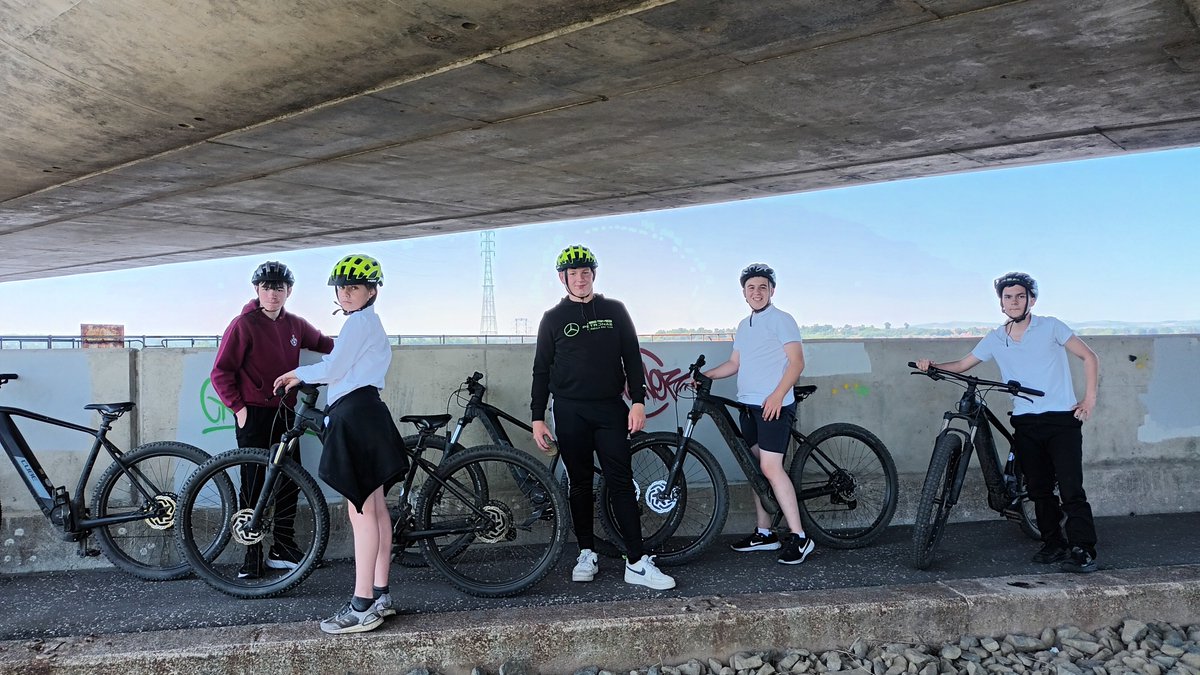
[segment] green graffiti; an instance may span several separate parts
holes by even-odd
[[[200,405],[202,414],[213,425],[202,429],[201,434],[207,434],[219,431],[231,431],[235,429],[235,425],[231,423],[232,411],[223,404],[218,397],[211,393],[211,378],[206,378],[200,390]]]

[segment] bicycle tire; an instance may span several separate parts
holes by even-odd
[[[426,480],[419,498],[417,524],[421,530],[456,529],[454,533],[422,539],[421,549],[430,565],[456,587],[470,595],[493,598],[518,594],[540,581],[556,566],[561,558],[567,537],[567,506],[560,490],[542,463],[529,454],[507,446],[483,445],[453,454],[439,467],[435,477]],[[477,474],[486,475],[486,487],[480,494],[473,486]],[[513,469],[524,471],[524,480],[533,482],[519,485]],[[487,513],[485,521],[478,511]]]
[[[403,567],[413,568],[426,567],[427,563],[420,550],[419,542],[407,539],[403,534],[404,528],[400,522],[406,512],[411,520],[415,511],[421,487],[426,479],[426,474],[418,469],[407,495],[398,492],[392,495],[393,490],[402,484],[392,486],[385,498],[393,498],[394,505],[389,507],[390,515],[393,525],[393,562]],[[422,456],[435,465],[440,465],[446,455],[447,437],[434,435],[427,439]],[[414,451],[421,437],[418,433],[402,437],[408,451]],[[461,444],[455,443],[449,454],[459,453],[465,449]],[[407,510],[403,501],[407,498]]]
[[[948,497],[953,488],[959,464],[965,457],[962,438],[956,433],[942,432],[937,438],[921,492],[914,521],[911,557],[913,566],[918,569],[927,569],[933,560],[937,545],[942,537],[952,504],[948,504]]]
[[[694,559],[703,553],[723,530],[729,511],[728,483],[719,463],[709,450],[692,438],[688,442],[681,475],[683,482],[670,497],[662,493],[679,441],[679,435],[671,432],[657,432],[640,436],[633,442],[632,453],[639,493],[639,517],[643,532],[643,548],[647,554],[655,556],[656,563],[663,566],[681,565]],[[601,486],[602,526],[615,543],[623,541],[609,504],[606,486]]]
[[[799,511],[806,535],[822,546],[839,549],[863,548],[875,541],[891,523],[898,501],[898,478],[893,459],[882,441],[867,429],[854,424],[835,423],[818,428],[809,435],[807,444],[798,444],[793,431],[792,442],[797,447],[788,473],[798,497],[808,490],[821,487],[836,489],[835,494],[799,500]]]
[[[159,517],[97,527],[93,531],[100,549],[114,566],[138,578],[154,581],[178,579],[188,575],[192,569],[174,544],[179,498],[183,487],[192,472],[211,457],[206,452],[194,446],[172,441],[163,441],[140,445],[122,456],[128,470],[114,462],[100,477],[93,491],[92,510],[97,518],[149,511],[156,504],[165,508],[166,513]],[[150,494],[153,504],[143,494]],[[231,485],[224,487],[233,493]]]
[[[311,573],[323,556],[329,538],[329,516],[326,501],[316,482],[301,465],[290,459],[284,459],[273,490],[277,495],[285,486],[284,480],[290,481],[296,488],[297,504],[290,514],[276,514],[277,500],[271,500],[271,512],[264,515],[261,536],[257,542],[243,541],[236,525],[249,515],[250,508],[237,509],[237,502],[214,503],[219,493],[212,485],[226,480],[238,485],[243,466],[265,472],[270,461],[269,453],[263,449],[240,448],[217,455],[199,467],[186,484],[180,509],[178,545],[197,576],[222,593],[245,599],[269,598],[284,593],[299,584]],[[261,576],[240,579],[238,573],[250,545],[257,543],[265,555],[274,541],[278,519],[290,516],[294,520],[293,549],[299,559],[296,569],[276,570],[263,567]]]
[[[1037,521],[1034,501],[1028,498],[1023,474],[1018,469],[1017,474],[1018,491],[1019,495],[1017,502],[1017,506],[1020,516],[1017,522],[1022,532],[1030,538],[1036,541],[1041,541],[1041,533]]]

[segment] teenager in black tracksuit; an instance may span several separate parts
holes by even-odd
[[[627,553],[625,582],[660,589],[674,588],[675,580],[661,572],[644,552],[639,517],[633,486],[629,434],[642,430],[645,423],[644,401],[645,385],[639,345],[631,318],[622,303],[596,295],[592,290],[597,260],[587,248],[577,245],[566,248],[558,257],[556,267],[569,295],[542,316],[534,360],[531,410],[534,440],[547,452],[553,439],[544,417],[551,393],[554,397],[554,418],[557,440],[569,481],[569,498],[574,528],[581,552],[571,576],[574,581],[591,581],[598,570],[593,531],[593,455],[597,456],[607,485],[613,513],[622,532]],[[621,394],[627,390],[633,406],[626,406]]]

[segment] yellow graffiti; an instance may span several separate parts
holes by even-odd
[[[861,383],[845,383],[839,387],[834,387],[831,394],[836,395],[843,392],[862,398],[868,397],[871,392],[870,387]]]

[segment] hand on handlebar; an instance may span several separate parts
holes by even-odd
[[[276,379],[273,385],[273,389],[277,396],[282,396],[302,382],[295,374],[294,371],[289,371]]]
[[[930,359],[920,359],[914,364],[909,364],[922,372],[928,372],[931,366],[933,366],[933,361]]]

